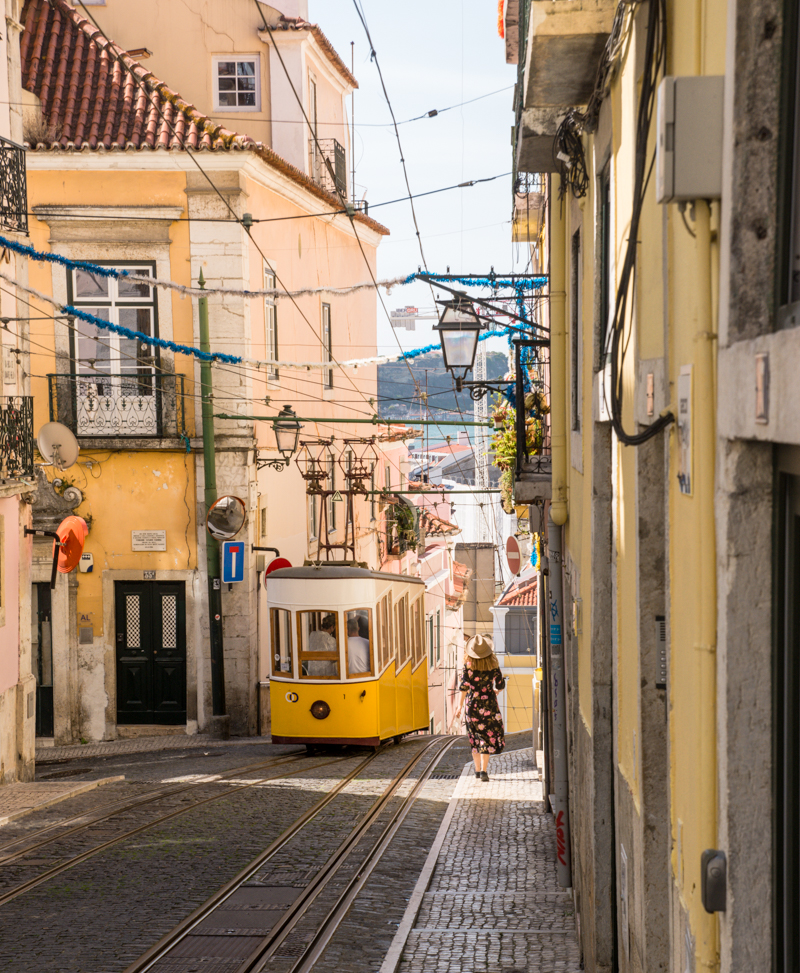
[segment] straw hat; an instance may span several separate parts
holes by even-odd
[[[465,651],[468,656],[475,659],[484,659],[491,655],[493,651],[493,643],[490,637],[478,634],[470,638],[466,644]]]

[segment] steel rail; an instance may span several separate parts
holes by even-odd
[[[170,812],[108,840],[49,869],[37,876],[5,892],[0,893],[0,907],[27,892],[101,852],[135,835],[152,828],[182,814],[206,804],[225,799],[269,780],[279,779],[303,772],[309,768],[304,767],[285,775],[269,778],[257,778],[251,782],[242,783],[220,794],[216,794]],[[353,758],[347,757],[339,757],[316,766],[324,766]],[[198,786],[207,785],[215,781],[198,782]]]
[[[170,951],[181,942],[204,920],[229,898],[318,814],[364,769],[385,750],[381,748],[363,760],[325,795],[291,824],[286,830],[240,872],[128,967],[123,973],[145,973],[167,956]]]
[[[384,810],[403,782],[431,748],[439,744],[440,740],[433,740],[419,751],[398,773],[362,820],[355,827],[299,896],[283,914],[257,948],[243,962],[235,973],[257,973],[262,970],[296,926],[313,902],[331,880]],[[454,738],[442,746],[431,766],[437,763],[440,756],[456,742]]]
[[[423,787],[447,750],[457,741],[455,737],[437,753],[435,758],[422,774],[402,804],[396,811],[383,833],[374,845],[363,864],[352,878],[326,917],[301,956],[288,973],[307,973],[313,968],[342,922],[360,891],[388,848],[397,832],[414,805]],[[254,973],[263,966],[254,968]]]
[[[107,802],[92,811],[84,812],[54,823],[31,834],[22,836],[0,847],[0,866],[10,863],[32,851],[38,850],[59,839],[69,836],[112,817],[117,814],[143,806],[165,797],[171,796],[247,773],[294,761],[304,755],[306,751],[296,751],[296,756],[290,753],[269,760],[243,766],[223,774],[213,775],[213,780],[194,781],[150,791],[136,798],[127,798]],[[67,830],[59,830],[66,828],[71,824],[80,821],[84,823]],[[48,833],[53,835],[46,840],[37,840]]]

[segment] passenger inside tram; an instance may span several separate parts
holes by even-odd
[[[311,677],[338,678],[338,653],[337,618],[336,613],[302,612],[302,639],[301,654],[302,674]]]
[[[352,675],[370,673],[370,650],[369,639],[361,634],[362,628],[361,622],[366,621],[366,630],[368,634],[368,622],[357,611],[347,613],[348,657],[348,674]]]

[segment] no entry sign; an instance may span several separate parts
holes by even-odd
[[[517,575],[520,571],[522,560],[519,545],[514,535],[508,537],[506,544],[506,548],[507,564],[512,575]]]

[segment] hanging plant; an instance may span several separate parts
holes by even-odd
[[[392,505],[387,512],[386,517],[388,553],[393,554],[403,554],[408,550],[416,547],[419,542],[418,517],[415,511],[403,503]]]

